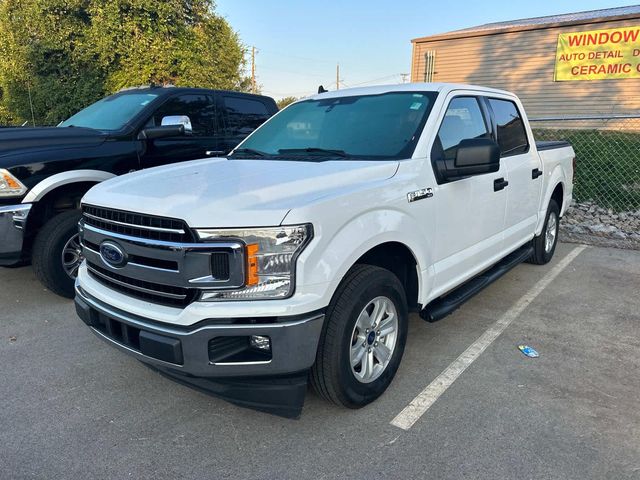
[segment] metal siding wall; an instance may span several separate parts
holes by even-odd
[[[434,41],[417,42],[413,48],[412,81],[423,81],[425,69],[425,53],[433,49],[437,52],[434,81],[478,84],[512,91],[521,98],[530,117],[539,117],[561,115],[580,115],[640,112],[640,79],[553,82],[557,39],[559,33],[602,29],[640,25],[640,19],[626,20],[584,25],[574,25],[516,32]]]

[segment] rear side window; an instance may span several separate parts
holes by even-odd
[[[477,99],[474,97],[456,97],[450,102],[439,130],[432,155],[435,160],[453,160],[456,158],[457,150],[461,141],[466,139],[485,138],[490,138],[490,133],[485,121],[483,114]]]
[[[496,99],[490,98],[489,103],[493,111],[497,127],[497,138],[501,153],[501,156],[515,155],[528,152],[529,146],[526,132],[523,121],[514,102],[508,100]]]
[[[246,98],[238,97],[224,96],[223,102],[227,115],[227,130],[229,134],[246,134],[250,133],[268,119],[270,115],[265,104],[257,100]]]

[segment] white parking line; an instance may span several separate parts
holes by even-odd
[[[571,251],[508,310],[434,380],[403,409],[390,423],[395,426],[405,430],[410,429],[415,423],[437,400],[453,383],[480,355],[526,308],[587,246],[578,246]]]

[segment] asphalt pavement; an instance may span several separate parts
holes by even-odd
[[[290,420],[238,407],[168,380],[101,341],[76,317],[72,302],[52,295],[36,281],[30,267],[0,270],[0,479],[175,479],[335,479],[640,479],[640,251],[592,248],[576,252],[576,244],[560,244],[553,262],[546,266],[520,265],[445,319],[431,325],[412,315],[406,352],[395,381],[379,400],[361,410],[344,410],[328,404],[309,390],[301,419]],[[391,423],[412,402],[423,406],[424,392],[439,393],[406,430]],[[452,376],[444,375],[480,340],[483,349]],[[540,353],[540,358],[526,358],[516,346],[530,344]],[[506,319],[510,321],[492,337],[486,334]],[[576,255],[570,262],[557,267],[567,255]]]

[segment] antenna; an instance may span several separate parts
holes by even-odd
[[[32,123],[35,128],[35,122],[34,111],[31,94],[30,85],[29,81],[27,79],[27,83],[28,95],[30,107],[32,119]]]
[[[252,46],[251,67],[251,75],[252,93],[256,94],[256,82],[255,67],[255,63],[256,47]]]

